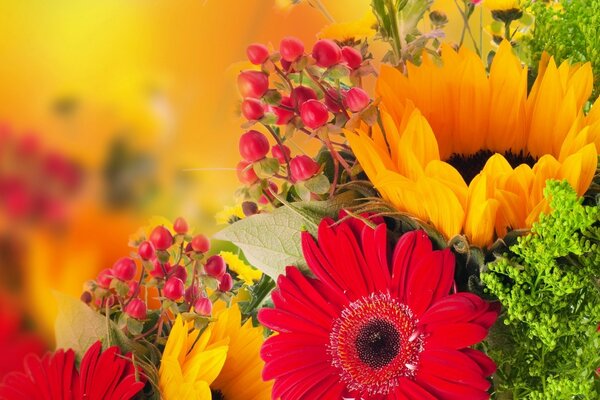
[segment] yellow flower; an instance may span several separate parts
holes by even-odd
[[[483,4],[487,8],[491,10],[498,11],[510,10],[515,9],[520,9],[520,0],[484,0]]]
[[[159,372],[159,383],[162,399],[167,400],[211,400],[212,396],[210,386],[221,372],[227,356],[229,338],[221,336],[215,337],[212,326],[208,326],[202,333],[194,328],[192,322],[185,323],[179,314],[170,333],[162,357]]]
[[[242,260],[234,253],[225,251],[221,251],[219,254],[225,261],[228,265],[231,270],[237,274],[239,278],[243,280],[247,285],[252,285],[256,281],[260,279],[262,275],[262,271],[258,270],[247,264]]]
[[[210,387],[221,394],[221,399],[230,400],[271,400],[272,381],[264,382],[261,375],[264,363],[260,357],[260,349],[264,340],[263,327],[253,327],[251,319],[241,325],[241,314],[237,304],[233,304],[230,308],[225,309],[217,315],[218,320],[214,323],[211,341],[218,341],[229,340],[229,349],[225,363],[220,374]]]
[[[218,212],[215,216],[216,223],[220,225],[229,224],[238,220],[245,218],[245,215],[241,204],[233,206],[225,206],[222,210]]]
[[[376,30],[373,28],[377,22],[375,17],[372,12],[368,12],[360,19],[353,21],[334,23],[323,28],[317,35],[319,39],[332,39],[340,42],[355,41],[370,38],[376,34]]]
[[[353,151],[368,176],[383,197],[401,211],[409,213],[434,226],[448,238],[463,233],[474,244],[482,247],[491,244],[495,237],[503,237],[508,230],[529,227],[547,207],[542,195],[547,179],[566,179],[581,196],[589,187],[597,166],[597,149],[600,144],[600,104],[598,100],[587,117],[581,109],[591,94],[593,78],[590,63],[572,66],[564,62],[558,68],[553,59],[545,56],[540,65],[540,73],[527,95],[527,72],[513,53],[509,43],[505,41],[500,45],[488,77],[480,59],[472,52],[463,47],[458,53],[446,45],[442,52],[443,66],[437,66],[426,57],[421,66],[408,65],[408,77],[390,67],[382,67],[376,90],[381,100],[381,126],[346,133]]]

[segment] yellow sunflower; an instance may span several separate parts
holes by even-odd
[[[483,5],[491,10],[499,11],[503,11],[516,9],[520,9],[520,0],[484,0]]]
[[[162,400],[212,400],[212,395],[210,387],[221,371],[226,360],[228,348],[228,337],[214,338],[212,325],[208,327],[202,332],[193,328],[193,322],[185,323],[179,314],[170,333],[163,354],[159,370],[159,386]]]
[[[262,276],[262,272],[247,264],[235,254],[231,252],[225,251],[221,251],[219,254],[225,261],[231,271],[235,272],[237,274],[238,278],[248,285],[252,285],[254,282],[259,280]]]
[[[340,42],[359,41],[363,39],[367,39],[373,37],[376,33],[375,27],[377,23],[376,18],[373,13],[369,11],[361,18],[357,20],[330,24],[323,28],[316,36],[320,39],[331,39]]]
[[[346,134],[353,151],[368,176],[383,197],[401,211],[409,213],[433,225],[448,238],[464,233],[473,244],[484,247],[513,229],[530,227],[547,205],[543,198],[543,190],[548,179],[565,179],[582,195],[589,187],[597,166],[597,150],[600,138],[600,101],[586,117],[582,109],[592,91],[593,76],[589,63],[574,66],[564,63],[557,67],[553,59],[546,57],[541,62],[539,74],[529,94],[527,90],[527,72],[513,53],[509,43],[505,41],[500,45],[488,76],[480,58],[464,47],[457,53],[448,46],[443,47],[441,67],[436,65],[426,57],[421,66],[408,65],[407,76],[390,67],[383,67],[375,89],[381,100],[381,126],[365,127]]]

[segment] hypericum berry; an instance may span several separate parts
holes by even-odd
[[[170,231],[163,226],[158,226],[154,228],[149,237],[150,242],[152,243],[157,250],[161,250],[163,251],[168,249],[173,243],[173,237]]]
[[[210,248],[210,243],[209,239],[204,235],[200,234],[195,236],[194,236],[191,242],[192,249],[197,252],[204,253],[208,252]]]
[[[339,93],[336,88],[328,88],[326,94],[324,97],[324,102],[329,111],[333,113],[338,113],[342,111],[343,98],[346,92],[342,89]]]
[[[109,288],[114,276],[114,273],[112,269],[103,269],[97,276],[96,281],[100,287],[107,289]]]
[[[275,158],[282,164],[286,163],[286,156],[289,160],[291,153],[291,151],[289,147],[285,145],[281,145],[277,144],[272,147],[271,152],[273,157]]]
[[[199,290],[197,286],[196,285],[192,285],[186,289],[184,294],[184,298],[187,303],[194,303],[197,298],[198,298],[199,294]]]
[[[245,216],[251,216],[257,214],[259,211],[258,207],[256,203],[251,201],[244,201],[242,204],[242,209]]]
[[[299,109],[306,101],[311,100],[316,100],[317,96],[316,92],[312,88],[305,86],[298,86],[292,90],[291,97],[292,103],[296,109]]]
[[[276,125],[285,125],[291,120],[294,115],[294,111],[289,110],[294,108],[294,106],[291,97],[287,96],[283,96],[280,103],[280,106],[273,106],[269,108],[277,117]],[[285,108],[281,107],[281,106],[285,106]]]
[[[363,61],[361,53],[356,49],[352,47],[348,46],[344,46],[341,51],[342,53],[342,58],[351,69],[356,69],[360,67]]]
[[[320,167],[313,159],[306,155],[301,155],[292,159],[290,163],[290,171],[292,178],[296,181],[304,181],[314,176],[318,171]]]
[[[251,130],[241,135],[239,143],[239,151],[241,156],[246,160],[252,162],[263,159],[268,153],[270,147],[267,138],[261,133],[255,130]]]
[[[263,63],[267,60],[269,56],[269,52],[268,48],[264,45],[259,43],[254,43],[247,46],[246,52],[248,59],[252,64],[259,65]]]
[[[153,268],[150,272],[151,277],[162,279],[166,277],[169,273],[171,269],[171,265],[168,263],[161,264],[159,260],[155,259],[151,262],[153,262]]]
[[[147,315],[147,306],[142,300],[138,298],[134,298],[129,302],[125,308],[125,313],[131,317],[135,319],[141,320],[146,319]]]
[[[301,40],[295,37],[290,36],[282,39],[280,43],[280,54],[283,60],[290,62],[294,61],[304,54],[304,45]]]
[[[134,278],[137,271],[137,267],[133,259],[127,257],[123,257],[115,262],[112,268],[113,273],[116,278],[122,281],[128,281]]]
[[[237,164],[236,173],[237,171],[237,176],[240,182],[245,185],[251,185],[258,181],[258,177],[255,172],[252,166],[252,163],[247,161],[241,161]]]
[[[300,114],[302,121],[305,125],[311,129],[315,129],[319,128],[327,123],[329,119],[329,114],[326,106],[322,103],[317,100],[308,100],[301,106],[300,110]]]
[[[220,282],[218,289],[223,292],[227,292],[230,291],[233,287],[233,280],[230,274],[226,273],[221,277]]]
[[[81,301],[87,304],[91,303],[92,299],[93,299],[92,295],[89,291],[85,291],[81,294],[80,299]]]
[[[313,47],[312,56],[316,60],[317,64],[322,67],[327,68],[339,63],[342,57],[342,53],[340,47],[333,41],[329,39],[324,39],[316,42]]]
[[[237,80],[239,93],[245,98],[261,98],[266,92],[269,86],[268,75],[260,71],[247,70],[240,73]]]
[[[346,94],[344,98],[344,103],[348,109],[349,109],[353,112],[359,112],[363,110],[369,104],[370,100],[369,96],[363,89],[356,87],[352,87]]]
[[[258,201],[260,204],[265,205],[269,204],[274,198],[275,197],[271,194],[274,193],[278,193],[278,186],[273,182],[269,182],[269,190],[264,191],[266,194],[261,195]]]
[[[144,241],[139,245],[138,249],[138,253],[141,258],[146,261],[152,259],[155,255],[155,249],[152,243],[148,241]]]
[[[182,280],[176,277],[170,277],[166,282],[163,288],[163,295],[167,298],[171,300],[175,301],[181,298],[184,294],[184,284]]]
[[[205,316],[210,316],[212,313],[212,303],[208,298],[204,297],[199,297],[194,304],[194,309],[197,314]]]
[[[134,297],[138,295],[139,293],[139,285],[137,281],[130,281],[128,285],[129,286],[129,290],[127,296],[130,297]]]
[[[226,270],[226,264],[224,260],[221,256],[217,255],[212,255],[214,256],[209,257],[204,267],[207,274],[213,277],[218,278],[222,277]]]
[[[178,217],[174,222],[173,226],[173,230],[178,234],[182,234],[183,235],[187,233],[189,228],[188,225],[187,221],[181,217]]]
[[[184,267],[180,265],[177,265],[173,267],[169,273],[170,276],[178,278],[183,282],[186,282],[187,278],[187,271]]]
[[[261,101],[257,99],[253,98],[246,98],[241,104],[241,110],[242,114],[246,119],[251,120],[257,120],[261,119],[264,115],[265,111],[264,107]]]

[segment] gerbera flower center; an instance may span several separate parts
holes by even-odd
[[[459,172],[467,184],[468,185],[476,175],[480,173],[483,168],[490,157],[494,155],[495,153],[489,150],[481,150],[476,153],[468,155],[453,153],[447,161],[451,165]],[[538,160],[528,153],[526,154],[522,151],[515,153],[508,151],[503,154],[503,155],[513,169],[522,164],[526,164],[532,168]]]
[[[423,337],[416,329],[417,321],[408,307],[387,294],[380,293],[359,299],[349,304],[342,312],[339,318],[334,321],[328,349],[334,367],[339,369],[341,378],[348,386],[349,390],[372,394],[389,394],[398,384],[400,377],[413,377],[418,365],[419,354],[423,349]]]

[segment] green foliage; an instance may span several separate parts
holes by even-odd
[[[531,1],[530,9],[535,18],[535,22],[531,37],[527,42],[531,58],[528,63],[536,69],[543,51],[546,51],[559,62],[566,60],[573,62],[591,62],[596,82],[592,98],[597,98],[600,93],[598,82],[600,75],[600,36],[597,31],[600,24],[600,0],[561,0],[562,8],[554,8],[541,1]]]
[[[597,328],[600,317],[600,208],[596,206],[585,206],[567,182],[548,181],[545,194],[553,211],[548,215],[542,215],[532,228],[530,235],[520,237],[515,245],[510,247],[512,254],[505,254],[488,265],[488,270],[480,276],[489,293],[497,297],[505,311],[491,333],[488,342],[488,354],[499,364],[494,387],[499,398],[558,399],[594,399],[598,397],[594,370],[600,365],[600,339]]]

